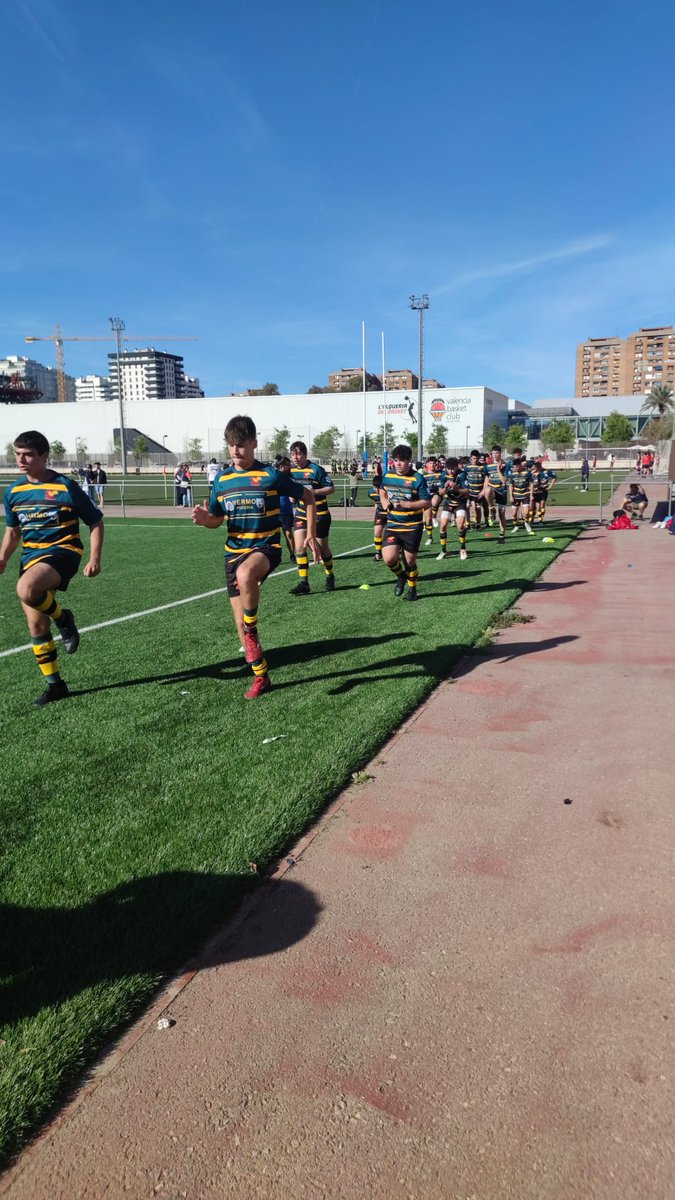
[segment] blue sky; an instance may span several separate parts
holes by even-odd
[[[488,385],[525,401],[573,394],[576,342],[675,320],[675,160],[672,135],[675,89],[671,67],[675,9],[662,3],[619,0],[562,4],[387,0],[251,0],[244,5],[198,1],[173,7],[157,1],[3,0],[2,138],[0,355],[26,352],[23,335],[51,332],[58,320],[65,335],[106,334],[109,315],[122,316],[130,333],[198,337],[194,345],[168,344],[211,396],[275,381],[287,393],[326,384],[329,371],[361,362],[361,322],[367,321],[367,367],[379,372],[383,330],[389,367],[417,369],[417,318],[407,305],[410,293],[429,293],[424,371],[451,386]],[[65,344],[68,373],[106,372],[106,343]],[[54,348],[46,343],[34,356],[51,365]]]

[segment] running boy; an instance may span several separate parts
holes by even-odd
[[[226,520],[225,566],[227,589],[237,630],[245,649],[246,661],[251,664],[255,678],[251,687],[245,694],[247,699],[257,698],[271,689],[268,667],[258,636],[258,610],[261,584],[279,564],[281,555],[279,498],[282,493],[305,502],[307,518],[307,543],[318,563],[320,554],[316,536],[316,513],[314,496],[310,488],[305,488],[289,474],[258,461],[254,455],[257,444],[256,426],[249,416],[238,416],[230,419],[224,431],[232,461],[214,481],[209,501],[193,509],[192,519],[195,524],[209,528],[219,528]]]
[[[71,610],[62,608],[55,596],[57,590],[65,591],[78,568],[84,550],[79,534],[79,518],[90,527],[90,556],[83,572],[88,578],[100,574],[103,537],[103,516],[76,481],[47,467],[50,443],[39,431],[26,431],[13,441],[17,466],[23,474],[5,490],[4,499],[7,528],[0,549],[0,574],[4,570],[19,541],[23,540],[18,581],[16,590],[25,613],[35,656],[48,687],[33,702],[36,708],[68,697],[70,691],[60,674],[56,646],[51,633],[51,620],[55,623],[61,635],[65,652],[71,654],[77,650],[80,636]]]
[[[381,501],[380,490],[382,486],[383,476],[381,472],[375,474],[372,487],[368,493],[368,497],[373,501],[375,505],[373,531],[373,536],[375,549],[374,560],[377,562],[382,561],[382,555],[383,537],[387,519],[387,515],[381,506]]]
[[[441,560],[449,556],[447,550],[447,526],[453,516],[458,533],[460,544],[460,558],[463,562],[467,559],[466,540],[466,533],[468,498],[469,493],[463,473],[460,469],[458,460],[450,456],[446,462],[446,466],[441,476],[441,494],[444,498],[440,521],[440,552],[436,559]]]
[[[327,497],[335,491],[334,483],[322,466],[309,460],[306,445],[301,440],[291,443],[290,452],[292,463],[291,476],[306,489],[312,489],[316,505],[316,535],[325,572],[325,589],[332,592],[335,588],[333,560],[328,538],[332,519],[328,508]],[[299,578],[299,582],[291,591],[292,595],[309,594],[307,540],[308,524],[305,504],[302,499],[296,502],[294,531],[295,549]]]
[[[489,506],[495,508],[499,525],[498,543],[505,544],[506,523],[506,508],[508,501],[508,468],[501,455],[501,447],[496,444],[491,447],[490,459],[485,466],[486,477],[485,484],[485,493]]]
[[[423,474],[411,466],[412,452],[410,447],[399,443],[389,455],[392,466],[383,477],[380,499],[381,507],[387,516],[387,529],[383,549],[383,557],[386,564],[396,577],[395,594],[400,597],[406,591],[406,600],[417,601],[417,556],[423,532],[423,513],[429,504],[429,494]]]

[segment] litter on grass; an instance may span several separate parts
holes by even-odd
[[[263,745],[269,744],[287,737],[287,735],[274,735],[274,736],[263,739]]]

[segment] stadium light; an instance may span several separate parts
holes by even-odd
[[[423,461],[423,359],[423,319],[424,311],[429,308],[429,298],[427,294],[420,296],[410,295],[410,308],[419,312],[419,367],[418,390],[418,460]]]

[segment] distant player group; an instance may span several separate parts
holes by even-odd
[[[255,699],[271,689],[268,666],[258,633],[258,610],[261,584],[281,562],[281,530],[299,573],[293,596],[309,595],[309,557],[323,564],[326,591],[335,591],[328,497],[336,488],[323,466],[310,461],[305,444],[298,440],[290,446],[290,458],[280,457],[272,466],[256,459],[257,431],[250,417],[238,416],[229,421],[224,435],[232,461],[214,474],[209,500],[192,509],[193,524],[214,529],[226,523],[225,568],[227,590],[242,648],[255,676],[245,698]],[[448,525],[457,528],[460,560],[467,558],[467,530],[498,523],[498,542],[505,542],[507,505],[513,505],[513,531],[523,528],[531,534],[534,520],[543,521],[548,496],[556,481],[555,473],[516,453],[508,465],[495,445],[489,456],[473,450],[467,458],[428,459],[422,472],[413,466],[411,447],[401,443],[392,450],[386,472],[375,477],[369,494],[375,505],[374,539],[376,560],[384,562],[395,578],[395,594],[409,601],[417,600],[417,556],[425,532],[427,546],[432,545],[434,526],[440,530],[440,559],[447,557]],[[21,540],[22,548],[17,593],[25,613],[35,656],[47,687],[33,702],[37,708],[68,697],[70,691],[60,674],[56,644],[50,627],[53,620],[61,635],[64,652],[75,653],[81,640],[72,611],[61,607],[55,592],[64,591],[77,571],[84,551],[79,532],[80,519],[90,527],[90,557],[83,574],[90,577],[100,574],[104,516],[75,481],[48,468],[49,442],[39,431],[29,431],[14,439],[16,462],[22,474],[4,493],[7,528],[0,549],[0,575]]]

